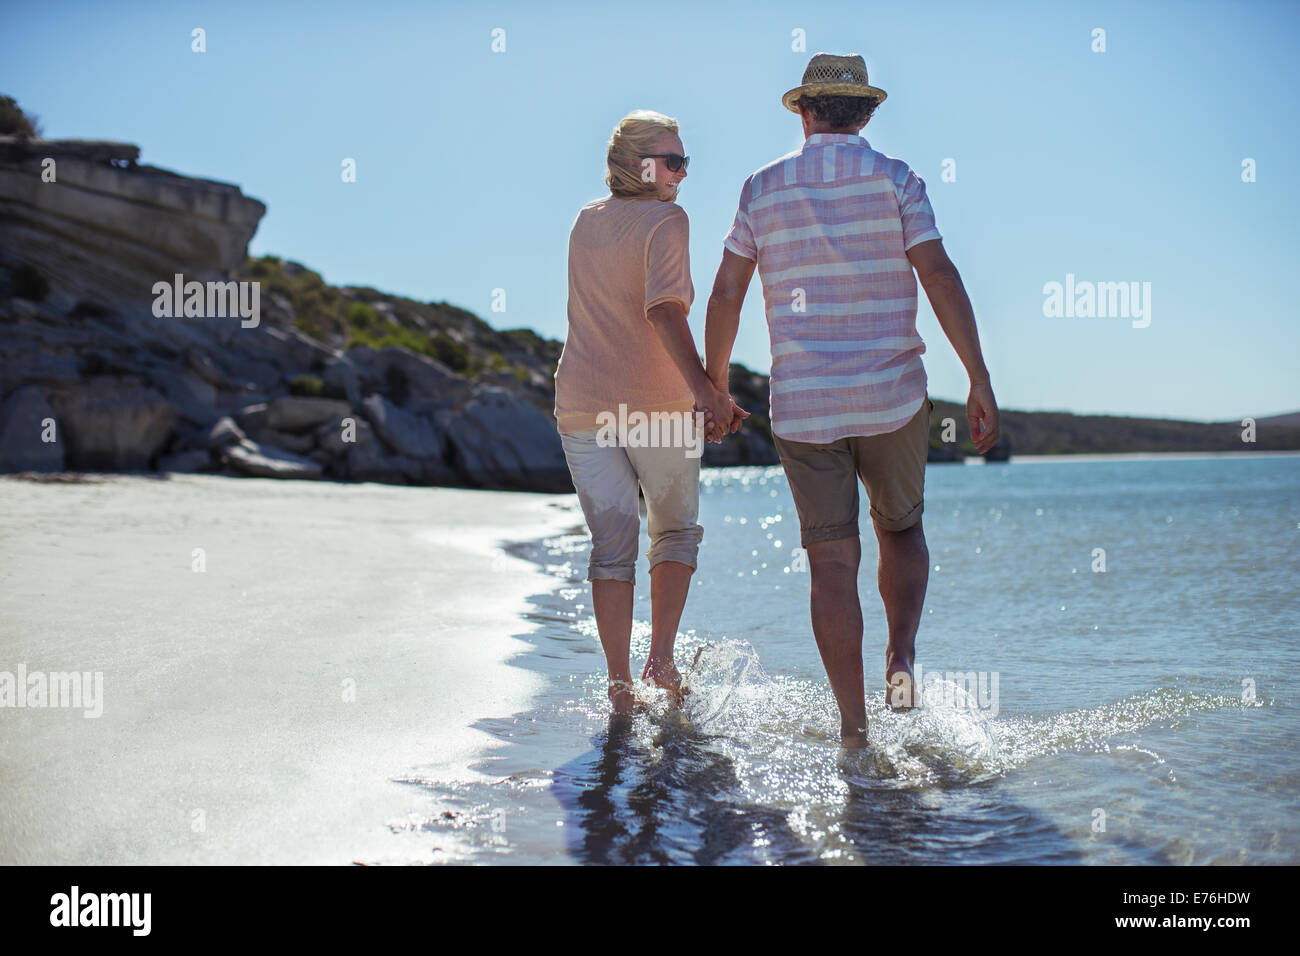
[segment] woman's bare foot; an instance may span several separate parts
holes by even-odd
[[[685,694],[689,690],[683,690],[681,676],[671,658],[665,659],[650,658],[647,662],[642,675],[642,682],[661,688],[667,693],[670,700],[675,706],[681,706]]]
[[[630,715],[643,709],[635,694],[635,688],[630,680],[613,679],[609,680],[608,695],[612,705],[612,713],[622,715]]]
[[[887,675],[886,684],[886,703],[891,710],[897,712],[905,712],[913,709],[918,705],[914,676],[909,670],[899,670]]]

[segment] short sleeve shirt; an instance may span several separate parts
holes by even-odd
[[[772,352],[770,418],[773,433],[787,440],[821,443],[894,431],[910,421],[925,399],[927,378],[921,358],[926,346],[916,331],[917,285],[906,251],[922,241],[941,239],[923,181],[904,162],[871,149],[866,139],[854,134],[813,134],[795,151],[757,170],[742,185],[737,211],[723,245],[733,253],[755,261],[762,284]]]
[[[694,299],[689,257],[689,218],[679,205],[654,198],[627,199],[611,195],[582,207],[571,229],[569,245],[568,333],[555,376],[555,413],[559,432],[574,432],[598,427],[598,416],[605,411],[617,415],[620,403],[630,412],[690,412],[694,406],[692,392],[646,316],[649,308],[673,300],[688,314]]]

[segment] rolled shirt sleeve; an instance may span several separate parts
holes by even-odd
[[[752,179],[752,175],[743,184],[737,212],[730,230],[724,239],[724,247],[739,256],[756,261],[757,257],[757,249],[747,210]]]
[[[934,213],[926,191],[924,181],[912,171],[909,171],[899,198],[900,213],[904,237],[904,249],[908,250],[920,242],[943,238],[936,227]]]
[[[651,232],[647,242],[646,256],[644,312],[667,301],[676,300],[680,302],[685,313],[689,313],[694,294],[689,261],[689,220],[686,212],[678,207],[676,212],[657,225]]]

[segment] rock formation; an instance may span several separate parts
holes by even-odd
[[[256,323],[231,313],[154,314],[156,283],[239,281],[247,246],[266,207],[236,187],[137,164],[138,148],[126,144],[0,137],[0,471],[210,471],[266,477],[322,478],[565,492],[572,487],[554,423],[541,409],[547,373],[495,375],[470,380],[430,357],[399,347],[331,347],[294,328],[291,306],[271,295]],[[325,394],[300,394],[315,385]]]

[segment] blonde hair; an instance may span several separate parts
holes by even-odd
[[[651,110],[634,110],[625,116],[613,130],[607,149],[607,170],[605,182],[615,196],[630,198],[657,195],[657,185],[653,182],[645,182],[642,178],[642,156],[654,152],[659,139],[664,131],[679,135],[679,125],[675,119]]]

